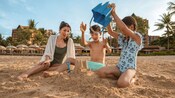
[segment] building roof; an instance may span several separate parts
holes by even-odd
[[[85,48],[78,43],[74,43],[76,49],[83,49]]]
[[[23,29],[28,29],[30,27],[28,26],[24,26],[20,25],[16,28],[18,29],[20,28]]]

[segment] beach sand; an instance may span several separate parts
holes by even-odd
[[[16,79],[16,76],[35,65],[39,61],[40,57],[38,56],[4,56],[0,55],[0,98],[159,98],[157,97],[166,98],[175,98],[175,56],[155,56],[147,57],[139,56],[138,58],[137,71],[136,75],[138,78],[134,85],[126,88],[116,88],[116,80],[106,79],[102,79],[98,78],[95,74],[90,74],[86,72],[83,72],[79,74],[68,74],[65,72],[55,76],[46,78],[42,77],[42,72],[32,76],[26,81],[20,81]],[[118,56],[114,57],[106,57],[106,63],[111,66],[115,66],[119,58]],[[89,57],[76,57],[83,60],[89,59]]]

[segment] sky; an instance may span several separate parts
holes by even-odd
[[[81,35],[80,29],[79,31],[80,24],[82,21],[87,24],[89,29],[89,22],[92,16],[92,8],[94,8],[97,4],[101,3],[105,3],[106,1],[110,1],[110,3],[115,3],[116,5],[116,12],[121,19],[134,13],[138,16],[149,20],[149,35],[157,35],[161,36],[165,32],[161,31],[156,31],[152,32],[157,28],[153,25],[161,18],[160,15],[164,14],[162,13],[167,13],[168,2],[171,1],[175,2],[175,0],[0,0],[0,32],[3,36],[5,38],[9,37],[7,36],[12,36],[12,29],[17,28],[18,25],[28,26],[28,20],[30,19],[34,19],[37,24],[36,27],[39,28],[51,29],[56,32],[60,31],[58,29],[61,21],[64,21],[70,24],[72,28],[72,32],[74,36]],[[89,36],[88,30],[85,36]],[[173,20],[175,20],[175,18],[173,15]]]

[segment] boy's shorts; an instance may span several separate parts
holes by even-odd
[[[86,61],[86,64],[88,68],[89,69],[93,71],[95,71],[105,66],[106,65],[101,63],[90,61]]]

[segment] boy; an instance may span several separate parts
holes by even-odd
[[[87,42],[85,39],[86,24],[85,24],[82,22],[80,26],[80,29],[82,33],[82,37],[81,42],[82,40],[83,45],[88,46],[90,49],[90,57],[91,57],[90,61],[83,61],[83,63],[82,63],[84,67],[93,71],[99,71],[97,70],[105,66],[105,61],[106,49],[110,54],[111,50],[109,44],[108,44],[106,39],[103,38],[103,41],[100,41],[101,34],[101,30],[99,26],[98,25],[94,25],[90,27],[90,34],[93,41]]]

